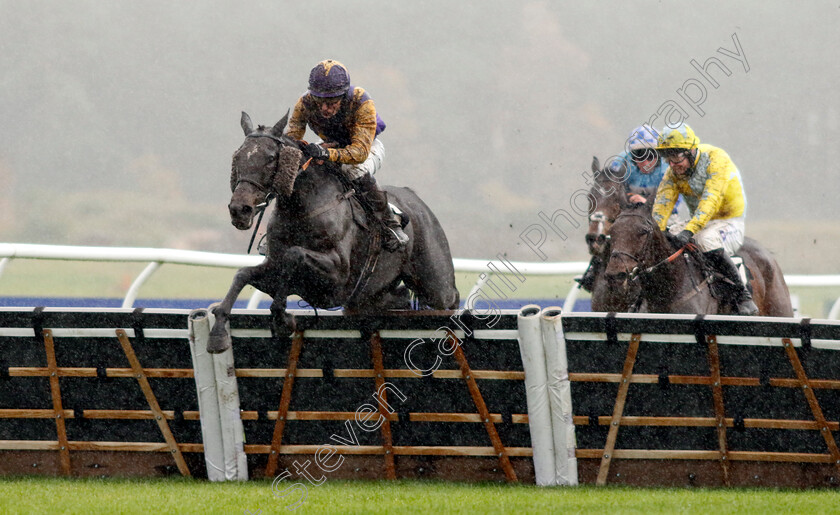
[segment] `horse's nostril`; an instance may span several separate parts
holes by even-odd
[[[587,244],[591,244],[595,242],[596,240],[596,236],[593,234],[586,234],[585,237],[585,242],[586,240]]]
[[[600,244],[602,244],[605,242],[606,238],[607,237],[603,234],[599,234],[597,238],[597,242]]]
[[[229,211],[232,216],[249,216],[253,210],[253,208],[247,205],[237,204],[228,204]]]

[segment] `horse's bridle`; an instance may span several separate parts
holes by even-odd
[[[240,178],[238,173],[237,176],[237,180],[234,186],[234,190],[238,187],[240,183],[247,183],[253,186],[265,196],[265,200],[255,208],[265,208],[270,200],[269,197],[273,192],[269,189],[253,180],[246,178]],[[258,132],[252,132],[245,137],[247,138],[267,138],[277,142],[279,146],[287,145],[289,143],[281,138],[268,133]],[[279,152],[277,158],[275,161],[275,168],[269,183],[272,183],[275,175],[277,174],[279,165]]]
[[[636,256],[618,249],[613,249],[610,254],[610,259],[615,255],[619,255],[627,257],[633,260],[637,264],[632,270],[628,270],[628,276],[631,280],[635,280],[641,273],[648,273],[660,265],[658,264],[644,269],[644,260]],[[653,234],[653,230],[656,229],[652,220],[648,217],[637,213],[629,212],[621,212],[616,218],[616,219],[627,216],[634,216],[642,219],[651,230],[647,235],[645,242],[641,249],[647,249]]]
[[[244,182],[252,185],[265,195],[264,201],[255,207],[259,212],[261,217],[264,210],[267,206],[275,192],[250,179],[237,177],[237,181],[234,186],[234,190],[238,187],[240,183]],[[306,218],[310,218],[334,208],[343,201],[351,197],[355,192],[352,188],[342,194],[340,194],[332,201],[307,214]],[[278,137],[272,134],[261,132],[252,132],[245,137],[248,138],[267,138],[273,140],[281,147],[285,145],[289,145],[296,146],[295,142],[287,137]],[[279,152],[275,164],[275,169],[269,182],[273,183],[274,177],[278,172],[279,162]],[[300,170],[305,170],[307,165],[311,160],[300,166]]]
[[[597,228],[598,234],[596,235],[589,233],[585,235],[585,239],[589,244],[596,242],[596,241],[601,244],[610,240],[610,236],[604,233],[604,222],[614,223],[615,219],[609,219],[603,211],[594,211],[589,217],[590,222],[598,224]]]

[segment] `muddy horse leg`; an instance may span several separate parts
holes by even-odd
[[[226,327],[233,306],[240,293],[245,286],[261,279],[268,269],[264,263],[257,266],[251,267],[244,267],[236,272],[234,279],[228,292],[222,302],[217,305],[213,308],[213,313],[215,317],[215,322],[213,327],[210,332],[207,348],[208,353],[221,353],[231,347],[231,339]]]
[[[288,294],[285,292],[276,292],[273,296],[273,301],[270,307],[270,311],[272,315],[271,324],[272,332],[274,337],[287,337],[296,330],[296,321],[294,316],[286,311]]]

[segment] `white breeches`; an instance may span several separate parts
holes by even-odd
[[[704,228],[694,235],[693,239],[702,252],[706,252],[721,248],[723,248],[727,255],[731,256],[737,252],[743,244],[745,235],[745,222],[743,217],[735,218],[710,220]],[[667,228],[674,235],[684,230],[687,222],[680,222]]]
[[[383,143],[376,137],[371,145],[371,149],[367,158],[363,163],[355,165],[344,164],[340,167],[347,175],[352,180],[358,179],[366,174],[374,175],[381,167],[385,152]]]

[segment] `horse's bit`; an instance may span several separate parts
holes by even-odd
[[[648,273],[654,270],[659,264],[649,267],[645,269],[643,265],[644,261],[636,256],[618,249],[613,249],[610,255],[610,259],[615,255],[620,255],[628,257],[634,261],[636,265],[632,270],[628,270],[628,276],[631,281],[635,281],[642,273]],[[654,229],[652,221],[645,216],[635,213],[623,212],[617,218],[625,216],[634,216],[642,219],[650,229]],[[647,249],[651,239],[653,232],[651,231],[647,233],[645,242],[641,249]]]

